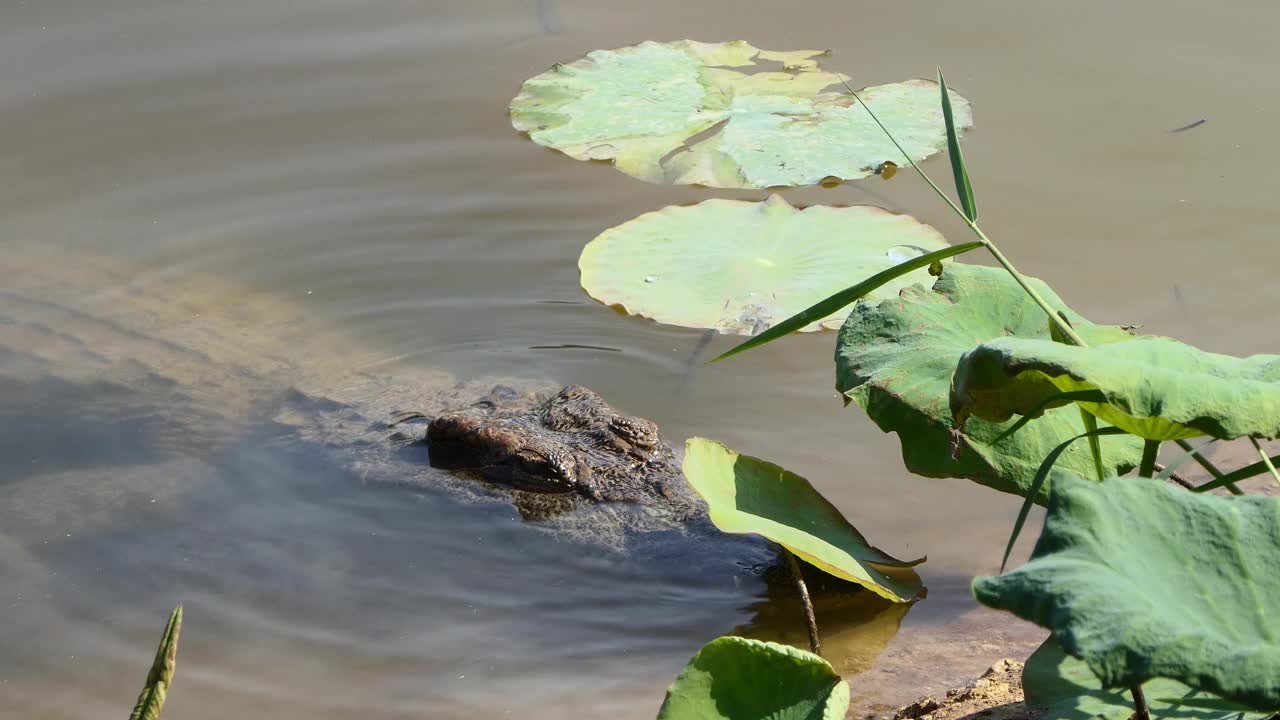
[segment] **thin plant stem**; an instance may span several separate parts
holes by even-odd
[[[1179,486],[1189,490],[1194,489],[1195,485],[1175,472],[1168,473],[1168,479]],[[1157,462],[1154,468],[1157,472],[1163,474],[1166,470],[1167,467]]]
[[[1279,485],[1280,483],[1280,474],[1257,439],[1251,436],[1250,440],[1257,451],[1266,467]]]
[[[1191,454],[1192,459],[1198,464],[1215,479],[1223,477],[1224,473],[1218,468],[1208,459],[1202,456],[1198,449],[1192,447],[1190,443],[1185,440],[1180,439],[1175,442],[1184,450]],[[1242,495],[1245,493],[1237,487],[1234,483],[1227,483],[1225,486],[1228,491],[1235,495]]]
[[[913,168],[932,189],[971,230],[988,251],[1050,319],[1050,323],[1058,328],[1066,339],[1076,346],[1087,347],[1087,343],[1074,331],[1069,322],[1051,307],[1047,302],[1029,283],[970,216],[959,207],[923,170],[901,145],[847,81],[842,77],[841,81],[853,98],[857,101]],[[1090,436],[1090,449],[1099,481],[1105,477],[1099,439]],[[1086,430],[1096,429],[1096,421],[1089,415],[1084,422]],[[945,93],[949,92],[942,80],[942,73],[939,67],[940,90]],[[1088,414],[1081,408],[1082,416]],[[949,143],[954,139],[949,137]]]
[[[1106,478],[1106,473],[1103,465],[1100,444],[1100,438],[1096,435],[1090,435],[1088,438],[1089,445],[1098,482],[1103,482]],[[1098,429],[1097,418],[1083,408],[1084,407],[1078,406],[1083,425],[1086,431],[1093,432]]]
[[[796,584],[802,604],[806,621],[811,651],[815,654],[821,654],[821,648],[814,610],[809,592],[804,581],[800,565],[793,553],[784,547],[783,552],[787,557],[790,569]]]
[[[1151,720],[1150,711],[1141,684],[1136,684],[1131,687],[1131,693],[1135,707],[1135,720]]]
[[[1086,347],[1087,345],[1030,284],[974,221],[970,220],[948,195],[923,171],[915,161],[902,147],[895,138],[846,80],[841,79],[846,88],[890,140],[912,167],[927,183],[967,225],[997,262],[1009,273],[1028,295],[1075,345]]]
[[[1154,440],[1146,440],[1144,444],[1144,449],[1139,470],[1139,476],[1146,478],[1150,478],[1154,476],[1156,462],[1160,447],[1162,441]]]

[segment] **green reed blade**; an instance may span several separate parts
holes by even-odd
[[[145,685],[131,714],[130,720],[158,720],[166,698],[168,688],[171,686],[176,666],[176,656],[181,629],[183,613],[182,605],[180,603],[171,613],[151,668],[147,676]]]
[[[991,444],[997,444],[1021,429],[1028,423],[1032,421],[1052,404],[1060,402],[1082,402],[1105,403],[1107,398],[1100,390],[1084,390],[1059,393],[1046,398],[1025,414],[1021,415],[1017,421],[993,440]]]
[[[1039,467],[1018,514],[1003,556],[1000,572],[1004,572],[1013,548],[1022,530],[1034,502],[1058,458],[1077,440],[1082,438],[1109,435],[1126,434],[1122,429],[1115,427],[1107,427],[1079,434],[1063,442],[1052,450]]]
[[[1220,470],[1200,452],[1193,450],[1192,446],[1185,440],[1181,439],[1174,441],[1184,450],[1207,472],[1216,479],[1224,477],[1224,473]],[[1230,492],[1235,495],[1242,495],[1245,493],[1232,483],[1228,482],[1223,486]],[[1202,450],[1217,439],[1214,439],[1200,448]]]
[[[909,272],[929,266],[938,261],[983,247],[982,242],[970,242],[940,250],[917,257],[880,272],[861,282],[835,294],[777,324],[711,360],[716,362],[772,341],[798,330],[815,321],[820,320],[855,302],[877,288]]]
[[[1204,492],[1226,486],[1270,471],[1266,463],[1260,461],[1232,472],[1224,474],[1214,480],[1194,488],[1191,492]],[[1280,454],[1267,458],[1272,463],[1280,462]]]
[[[960,145],[953,117],[952,107],[947,86],[941,68],[938,68],[938,83],[940,87],[942,109],[945,122],[949,155],[958,196],[965,215],[970,222],[976,222],[978,215],[976,203]]]

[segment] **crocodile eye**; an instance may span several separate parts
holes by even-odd
[[[511,456],[513,475],[513,484],[520,489],[536,492],[566,492],[574,489],[578,480],[577,463],[572,454],[561,450],[550,450],[545,452],[529,448],[523,448]]]
[[[609,430],[634,446],[645,449],[653,449],[658,447],[661,442],[656,425],[652,422],[643,418],[618,416],[611,419],[609,425]]]

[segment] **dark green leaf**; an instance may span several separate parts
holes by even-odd
[[[1049,638],[1027,660],[1022,679],[1027,705],[1044,711],[1038,716],[1046,720],[1129,720],[1135,711],[1128,689],[1104,689],[1085,663],[1066,654],[1053,638]],[[1211,708],[1207,705],[1226,702],[1202,693],[1173,680],[1157,678],[1144,683],[1144,689],[1154,718],[1161,720],[1262,720],[1267,714],[1250,712],[1233,703]],[[1239,717],[1243,709],[1244,717]]]
[[[1280,709],[1280,636],[1276,624],[1280,607],[1280,498],[1255,496],[1227,498],[1190,493],[1166,483],[1145,479],[1115,478],[1099,483],[1061,475],[1052,482],[1044,529],[1028,564],[1001,576],[976,578],[972,586],[978,601],[1049,628],[1066,653],[1083,660],[1106,688],[1126,688],[1165,677],[1259,710]]]
[[[1094,438],[1104,435],[1124,434],[1123,430],[1113,427],[1093,429],[1069,439],[1058,446],[1047,456],[1035,475],[1015,522],[1013,529],[1002,559],[1001,572],[1005,570],[1009,557],[1029,514],[1031,507],[1038,496],[1053,467],[1061,454],[1071,446],[1076,440],[1087,437]]]
[[[1014,420],[996,424],[975,418],[966,424],[958,446],[952,445],[957,424],[948,405],[952,374],[960,358],[978,342],[1007,335],[1048,338],[1044,313],[1013,278],[1000,269],[952,262],[931,289],[913,285],[898,296],[875,305],[865,302],[855,306],[836,339],[836,390],[860,405],[882,430],[898,434],[905,464],[912,473],[928,477],[961,477],[1025,498],[1031,481],[1046,455],[1065,440],[1088,430],[1074,407],[1050,409],[1015,435],[1001,437]],[[1101,443],[1107,474],[1124,472],[1138,463],[1142,444],[1134,438],[1113,435]],[[1120,327],[1096,325],[1068,311],[1077,332],[1093,345],[1131,337]],[[1075,448],[1062,458],[1055,473],[1066,469],[1082,476],[1095,473],[1093,461]],[[1038,279],[1027,280],[1055,309],[1066,309],[1059,298]],[[1036,502],[1042,502],[1048,497],[1043,491]]]
[[[1207,352],[1168,338],[1132,335],[1120,341],[1086,347],[1063,345],[1039,338],[999,337],[972,348],[958,363],[953,377],[952,409],[997,422],[1037,405],[1044,397],[1061,392],[1097,389],[1106,395],[1107,403],[1081,403],[1082,407],[1109,424],[1126,428],[1130,433],[1149,440],[1175,440],[1207,435],[1225,440],[1248,436],[1263,438],[1280,438],[1280,355],[1259,355],[1243,358]]]

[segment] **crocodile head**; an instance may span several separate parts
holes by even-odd
[[[530,398],[502,385],[468,409],[442,414],[431,421],[426,434],[432,466],[478,472],[488,479],[524,492],[576,495],[591,501],[691,506],[698,504],[681,473],[673,453],[652,421],[616,412],[594,391],[572,384],[548,399]]]

